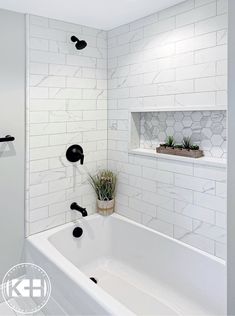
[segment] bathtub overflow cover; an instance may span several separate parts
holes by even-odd
[[[90,281],[91,280],[95,283],[97,284],[98,282],[96,278],[92,277],[90,277]]]

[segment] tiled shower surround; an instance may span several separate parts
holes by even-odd
[[[165,142],[168,136],[173,136],[177,144],[181,144],[184,137],[190,137],[193,144],[197,144],[204,152],[205,156],[217,158],[226,158],[227,150],[227,142],[226,115],[226,111],[186,111],[182,112],[178,111],[179,112],[147,112],[141,113],[140,122],[140,148],[149,148],[154,149],[161,144]]]
[[[69,211],[70,202],[75,201],[87,208],[89,213],[95,212],[95,198],[87,181],[87,171],[93,172],[99,168],[108,166],[118,172],[118,183],[116,207],[117,212],[154,229],[219,257],[225,258],[226,240],[226,165],[221,159],[196,161],[188,159],[169,159],[131,153],[128,148],[129,130],[129,112],[137,107],[145,110],[152,109],[181,107],[184,114],[184,107],[196,108],[227,106],[227,0],[189,0],[178,5],[107,32],[53,20],[31,16],[28,22],[28,87],[27,132],[28,151],[27,164],[27,233],[32,234],[72,220],[75,215]],[[65,159],[65,153],[68,146],[76,142],[83,146],[85,151],[84,165],[71,166]],[[71,34],[88,42],[88,47],[79,52],[70,41]],[[107,106],[108,108],[108,136],[107,133]]]
[[[95,198],[87,180],[87,172],[95,172],[99,168],[106,167],[107,161],[107,36],[106,32],[82,26],[45,18],[30,16],[27,21],[28,35],[28,82],[27,131],[28,154],[27,161],[27,234],[32,234],[73,220],[77,215],[75,211],[70,211],[70,204],[75,201],[87,209],[89,214],[95,211]],[[83,147],[85,154],[84,165],[77,164],[73,165],[65,159],[66,148],[73,144],[79,144]],[[75,35],[80,39],[85,39],[89,45],[84,50],[78,51],[71,39],[71,35]]]
[[[184,108],[190,108],[194,110],[211,107],[220,109],[227,106],[227,0],[189,0],[180,4],[108,32],[108,166],[119,172],[119,182],[116,207],[117,212],[154,229],[219,257],[225,258],[226,248],[226,165],[222,163],[215,164],[208,162],[211,158],[194,161],[187,159],[166,159],[163,155],[159,158],[129,151],[129,115],[132,110],[156,112],[161,108],[182,110],[185,116]],[[217,136],[210,139],[217,144]],[[210,138],[210,130],[206,130],[206,135]]]

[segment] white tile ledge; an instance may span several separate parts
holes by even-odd
[[[130,108],[129,111],[131,113],[135,113],[154,112],[178,112],[176,111],[184,112],[191,111],[189,112],[202,111],[227,111],[227,107],[225,106],[195,106],[191,107],[187,106],[164,107],[160,107],[156,106],[157,107],[140,107]]]
[[[156,153],[155,150],[151,149],[137,148],[139,149],[135,149],[129,150],[129,154],[146,156],[170,160],[187,162],[189,163],[198,164],[210,166],[214,166],[222,168],[226,168],[227,166],[227,161],[226,159],[216,158],[205,157],[197,158],[191,158],[178,156],[163,154]]]

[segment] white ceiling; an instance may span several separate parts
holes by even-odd
[[[156,12],[168,7],[184,1],[185,0],[0,0],[0,8],[25,13],[29,13],[61,20],[78,24],[80,24],[102,29],[108,30]]]

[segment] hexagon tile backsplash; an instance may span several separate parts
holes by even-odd
[[[150,148],[155,149],[160,143],[164,143],[167,136],[174,136],[177,143],[181,143],[184,136],[185,137],[191,137],[192,143],[199,145],[204,152],[205,156],[217,158],[226,158],[227,152],[227,138],[226,115],[226,111],[221,110],[219,111],[194,111],[160,112],[142,112],[140,118],[140,148]]]

